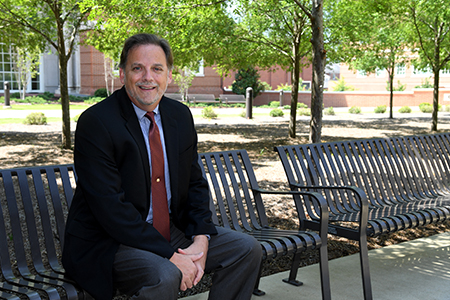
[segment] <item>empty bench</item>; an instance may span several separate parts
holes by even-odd
[[[222,103],[229,104],[242,103],[246,104],[246,100],[244,96],[244,95],[226,94],[222,94],[218,96],[221,102]]]
[[[0,298],[12,299],[26,298],[31,299],[90,299],[89,295],[83,291],[73,282],[64,276],[64,270],[60,261],[64,239],[65,221],[76,184],[76,176],[72,165],[61,165],[0,170],[0,269],[1,273],[0,284]],[[294,258],[288,282],[297,285],[301,284],[296,278],[301,253],[305,251],[319,251],[323,299],[330,299],[330,294],[327,249],[327,238],[328,214],[324,198],[319,193],[285,191],[279,193],[287,195],[295,194],[301,197],[307,197],[318,206],[322,216],[318,233],[313,231],[283,230],[269,228],[261,195],[266,193],[271,194],[277,193],[259,189],[247,153],[243,151],[231,151],[220,153],[206,153],[199,156],[199,163],[203,166],[204,174],[210,184],[211,206],[213,213],[213,220],[216,224],[251,234],[260,241],[266,261],[284,255],[292,254]],[[259,279],[255,289],[255,294],[265,294],[258,289]]]
[[[188,99],[189,97],[189,102],[194,103],[192,104],[201,103],[219,103],[221,102],[217,101],[214,94],[189,94]]]
[[[183,95],[179,93],[165,93],[164,96],[165,96],[172,99],[180,101],[185,101],[185,99],[183,99]]]
[[[291,189],[297,191],[312,191],[321,192],[328,202],[330,217],[329,233],[358,241],[360,246],[360,258],[365,300],[372,299],[367,243],[367,236],[373,237],[406,229],[444,221],[450,219],[450,133],[441,134],[357,140],[275,147],[282,162]],[[320,225],[320,212],[312,205],[306,205],[300,214],[312,216],[313,221],[304,222],[301,227],[305,229],[317,229]],[[351,226],[357,224],[356,228]]]

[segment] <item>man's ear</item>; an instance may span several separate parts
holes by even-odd
[[[120,81],[123,85],[125,82],[125,74],[123,69],[121,68],[119,68]]]
[[[168,80],[167,84],[170,84],[172,81],[172,70],[170,70],[168,74]]]

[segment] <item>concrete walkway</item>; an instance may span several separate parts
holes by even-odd
[[[423,238],[374,250],[369,251],[369,256],[372,280],[373,296],[375,300],[400,300],[409,299],[446,300],[450,299],[450,233],[443,233],[427,238]],[[288,271],[261,278],[260,288],[267,293],[262,297],[253,296],[252,300],[282,300],[300,299],[315,300],[321,299],[319,272],[318,264],[299,268],[298,279],[304,282],[304,286],[294,287],[280,281],[288,276]],[[331,285],[332,299],[337,300],[356,300],[363,299],[359,260],[359,253],[351,256],[330,260]],[[207,293],[183,298],[187,300],[207,300]]]

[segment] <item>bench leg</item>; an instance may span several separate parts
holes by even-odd
[[[368,252],[367,243],[367,239],[366,235],[360,237],[360,257],[361,271],[363,287],[364,299],[367,300],[373,300],[372,291],[370,273],[369,263]]]
[[[301,258],[300,256],[301,252],[294,254],[293,261],[291,267],[290,273],[289,274],[289,278],[285,279],[283,279],[283,282],[288,283],[292,285],[299,286],[303,285],[303,282],[296,280],[297,275],[300,262]]]
[[[254,291],[253,289],[253,294],[257,296],[261,296],[265,295],[265,292],[259,289],[259,285],[262,271],[262,261],[259,270],[257,280],[255,284]]]

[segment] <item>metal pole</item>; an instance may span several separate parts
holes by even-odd
[[[253,89],[250,87],[249,86],[246,90],[246,118],[248,119],[252,119],[252,111],[253,93]]]
[[[11,108],[10,103],[10,83],[7,81],[5,81],[4,84],[4,99],[5,103],[4,108]]]
[[[280,101],[279,106],[281,107],[283,106],[283,102],[284,96],[283,98],[284,92],[283,90],[280,90],[279,97],[279,103]]]

